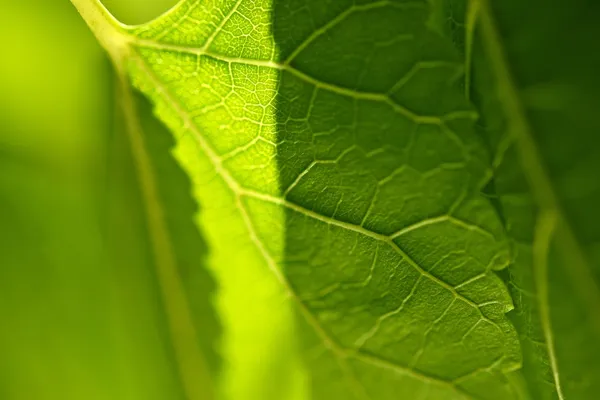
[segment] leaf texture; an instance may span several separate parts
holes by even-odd
[[[309,3],[251,1],[223,2],[186,2],[152,24],[135,28],[129,65],[132,80],[156,102],[160,114],[179,138],[180,158],[192,176],[211,176],[210,182],[198,182],[196,194],[202,204],[219,204],[221,213],[206,217],[240,230],[253,248],[256,268],[269,268],[292,300],[292,308],[300,314],[299,329],[304,333],[301,345],[313,380],[312,391],[316,399],[331,395],[364,398],[390,398],[399,394],[451,398],[485,396],[491,384],[498,399],[513,395],[504,373],[518,367],[519,355],[515,332],[503,314],[512,307],[505,286],[492,270],[507,266],[508,254],[502,226],[489,202],[478,193],[489,177],[485,150],[471,127],[474,117],[458,86],[464,66],[449,43],[426,26],[430,12],[427,3],[389,1]],[[213,239],[232,249],[231,233],[221,232]]]
[[[169,126],[177,141],[175,156],[192,179],[194,196],[204,208],[197,220],[204,229],[211,252],[211,266],[221,286],[219,307],[225,327],[223,354],[227,362],[221,381],[223,393],[231,398],[348,398],[501,399],[520,398],[520,388],[513,371],[521,365],[517,334],[505,315],[513,306],[507,288],[495,272],[510,263],[509,243],[496,208],[480,193],[492,177],[487,148],[473,127],[477,116],[468,103],[461,86],[466,65],[452,44],[436,27],[437,13],[427,1],[354,1],[186,0],[152,23],[135,27],[93,28],[111,55],[126,65],[133,84],[154,102],[157,115]],[[247,371],[258,369],[249,381]]]

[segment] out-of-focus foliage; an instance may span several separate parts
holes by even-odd
[[[116,99],[115,80],[110,64],[87,27],[68,1],[23,0],[16,2],[2,1],[0,19],[0,43],[3,51],[0,67],[0,319],[0,398],[9,400],[152,399],[158,400],[183,398],[168,336],[160,293],[152,262],[139,187]],[[148,114],[148,106],[140,103],[142,119],[156,167],[170,178],[160,190],[170,196],[166,200],[177,213],[168,217],[172,233],[186,239],[179,240],[185,259],[180,263],[189,288],[199,293],[210,293],[209,288],[192,286],[211,281],[184,267],[186,262],[201,266],[205,251],[198,233],[191,221],[196,207],[189,197],[187,179],[168,155],[172,145],[170,137]],[[153,0],[141,4],[114,3],[115,11],[127,21],[141,22],[157,15],[173,4],[173,0]],[[204,302],[200,300],[193,304],[196,315],[205,315]]]
[[[494,155],[495,182],[494,188],[508,233],[512,237],[514,261],[510,268],[509,284],[516,308],[512,316],[521,337],[523,356],[523,373],[529,395],[534,399],[594,399],[600,389],[600,213],[597,208],[600,201],[600,150],[599,146],[600,122],[596,113],[600,106],[600,49],[596,38],[600,36],[600,26],[596,22],[600,12],[600,2],[585,0],[527,0],[484,1],[474,33],[472,49],[472,98],[481,115],[479,126]]]

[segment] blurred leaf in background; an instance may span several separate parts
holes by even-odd
[[[9,400],[34,399],[176,399],[183,398],[167,330],[159,286],[155,273],[144,217],[143,204],[121,118],[115,104],[114,78],[109,63],[92,34],[68,1],[25,0],[17,2],[1,1],[0,37],[3,53],[0,68],[0,317],[3,323],[0,332],[0,398]],[[219,329],[209,306],[211,281],[203,269],[188,267],[200,265],[206,253],[191,217],[198,209],[189,196],[189,183],[170,156],[171,136],[150,116],[148,104],[143,104],[142,119],[154,165],[164,185],[159,188],[163,200],[177,213],[166,217],[170,234],[187,240],[178,240],[177,261],[188,292],[203,293],[190,301],[194,315],[204,318],[203,339],[209,365],[216,365],[216,355],[210,350]],[[126,23],[145,22],[173,5],[176,0],[106,1],[107,5]]]
[[[141,24],[151,20],[175,5],[179,1],[175,0],[129,0],[125,1],[121,0],[103,0],[102,2],[111,12],[117,19],[123,23],[133,25]]]

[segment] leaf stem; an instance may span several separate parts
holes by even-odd
[[[128,51],[129,38],[125,31],[125,26],[116,19],[104,6],[99,0],[70,0],[78,11],[104,49],[110,54],[111,58],[114,62],[119,62]]]

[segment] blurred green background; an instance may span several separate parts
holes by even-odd
[[[148,267],[149,250],[144,231],[142,208],[135,182],[132,162],[119,132],[110,64],[69,0],[0,0],[0,199],[0,400],[87,399],[177,399],[182,397],[166,335],[159,297],[152,269]],[[148,21],[173,5],[177,0],[106,0],[105,4],[122,22],[135,24]]]

